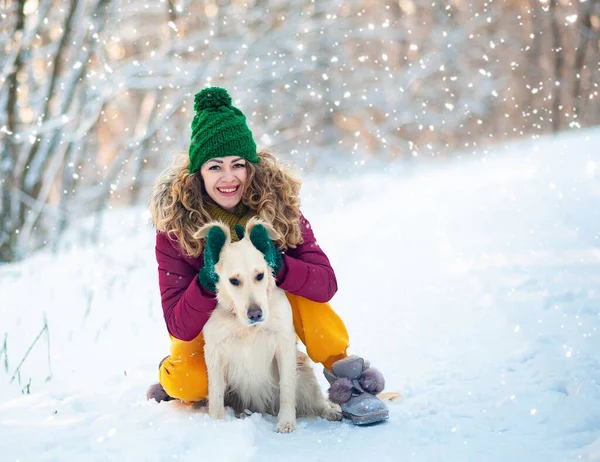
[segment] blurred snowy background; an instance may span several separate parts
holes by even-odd
[[[416,158],[441,158],[459,153],[478,155],[506,140],[600,124],[600,107],[598,103],[600,4],[598,0],[463,1],[403,0],[360,1],[268,0],[0,0],[0,262],[19,259],[44,246],[57,247],[70,219],[96,214],[99,225],[90,228],[88,239],[95,240],[104,208],[146,202],[152,181],[175,153],[187,150],[194,93],[208,85],[226,86],[247,116],[257,140],[303,171],[328,171],[340,174]]]

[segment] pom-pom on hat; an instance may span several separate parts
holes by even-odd
[[[195,95],[194,102],[195,115],[191,125],[192,131],[189,153],[189,173],[196,173],[206,161],[217,157],[238,156],[252,163],[259,163],[259,158],[256,151],[256,146],[251,132],[246,123],[246,118],[240,110],[232,105],[232,99],[225,89],[217,87],[211,87],[202,90]]]

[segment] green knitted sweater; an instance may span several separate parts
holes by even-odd
[[[205,208],[213,220],[217,220],[223,222],[230,228],[232,241],[238,241],[238,236],[236,232],[234,232],[234,227],[238,224],[244,227],[251,218],[257,215],[257,213],[241,202],[236,206],[232,212],[228,212],[211,200],[206,201]]]

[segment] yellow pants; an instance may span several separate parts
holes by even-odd
[[[330,368],[334,362],[345,357],[349,342],[348,334],[344,324],[328,303],[317,303],[296,295],[286,294],[292,308],[294,328],[298,336],[305,345],[309,357],[315,362],[322,363],[325,367]],[[194,340],[187,342],[172,338],[170,355],[162,363],[159,369],[159,381],[169,396],[188,402],[200,401],[208,396],[208,381],[207,370],[204,358],[204,342],[203,335],[201,332]]]

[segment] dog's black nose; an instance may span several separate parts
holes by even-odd
[[[263,313],[261,308],[257,306],[252,306],[248,309],[247,313],[248,319],[253,323],[261,322],[262,321]]]

